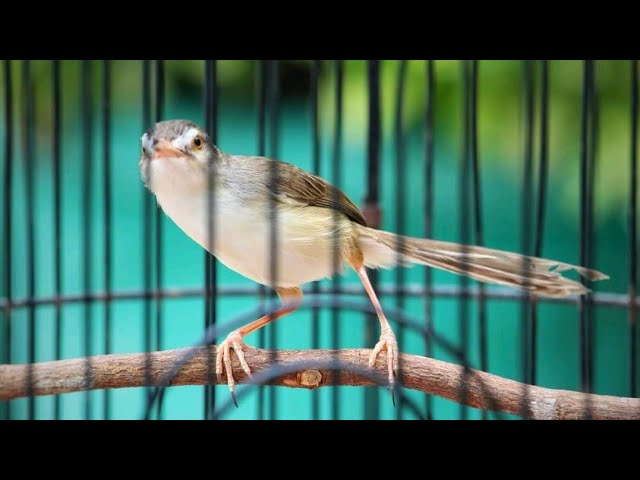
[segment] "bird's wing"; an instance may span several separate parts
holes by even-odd
[[[312,206],[334,209],[344,214],[351,220],[366,227],[366,221],[363,214],[356,206],[343,192],[336,188],[320,177],[307,172],[289,163],[271,160],[277,164],[277,174],[279,179],[277,187],[276,198],[281,201],[291,201]]]

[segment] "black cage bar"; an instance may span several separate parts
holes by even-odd
[[[131,208],[139,208],[136,228],[123,222],[120,159],[122,135],[138,138],[155,123],[187,111],[180,93],[194,82],[191,94],[198,98],[190,112],[216,146],[228,153],[267,156],[297,165],[330,181],[360,206],[369,226],[413,237],[426,237],[494,248],[508,234],[513,252],[557,259],[559,230],[554,215],[567,215],[557,190],[573,184],[575,198],[576,242],[565,261],[601,271],[622,265],[607,284],[581,280],[593,293],[577,298],[537,298],[516,290],[479,283],[464,276],[454,279],[425,266],[388,272],[369,269],[370,279],[394,328],[401,351],[448,360],[464,366],[464,379],[473,380],[472,368],[512,377],[525,384],[520,418],[529,418],[529,384],[638,398],[638,239],[637,234],[638,62],[505,61],[500,67],[516,86],[503,96],[496,92],[495,61],[256,61],[230,65],[228,61],[191,62],[188,70],[174,61],[7,61],[2,61],[2,264],[0,297],[2,365],[28,364],[26,400],[2,401],[2,418],[111,419],[130,408],[115,390],[93,393],[93,356],[132,348],[133,342],[117,340],[128,304],[141,307],[133,319],[138,352],[145,353],[144,411],[135,416],[158,419],[174,417],[166,395],[176,387],[152,387],[153,352],[175,347],[179,309],[202,308],[197,332],[183,347],[216,343],[237,326],[273,311],[279,299],[271,290],[257,284],[240,283],[207,252],[202,255],[200,284],[175,285],[179,273],[170,261],[178,234],[145,186]],[[487,411],[477,412],[466,406],[455,407],[434,396],[399,387],[392,397],[381,388],[362,387],[361,397],[342,387],[290,394],[279,387],[251,384],[238,390],[239,418],[289,419],[291,405],[305,403],[305,418],[493,418]],[[307,302],[297,315],[309,320],[306,334],[311,349],[373,348],[380,332],[376,315],[356,277],[335,278],[303,286]],[[34,364],[74,357],[84,357],[82,402],[64,394],[39,398],[32,389]],[[602,196],[603,168],[620,169],[628,180],[625,194],[615,197],[627,212],[623,259],[617,261],[604,248],[609,219]],[[513,158],[503,170],[495,170],[492,118],[499,118],[486,98],[503,102],[504,113],[520,128],[509,148]],[[627,103],[623,124],[630,160],[621,167],[601,155],[614,101]],[[616,331],[621,368],[629,371],[610,393],[604,387],[599,350],[610,351],[611,332],[600,337],[606,317],[628,323]],[[270,278],[279,278],[281,226],[276,206],[282,172],[271,163]],[[229,391],[209,385],[198,389],[202,402],[197,417],[207,419],[231,416]],[[268,324],[246,343],[268,349],[294,348],[287,330],[291,317]],[[550,350],[548,338],[574,326],[576,354],[571,360]],[[212,252],[218,235],[215,172],[209,180],[207,239]],[[577,377],[564,382],[544,370],[547,355],[575,362]],[[570,110],[578,121],[570,138],[559,141],[551,134],[564,117],[554,117],[554,105]],[[554,307],[577,322],[554,331],[545,318]],[[513,202],[517,224],[507,233],[496,217],[509,209],[500,202]],[[626,73],[614,89],[600,77],[607,67]],[[122,78],[135,79],[135,102],[126,103]],[[123,262],[139,273],[136,288],[121,272]],[[140,244],[126,252],[121,237],[138,234]],[[209,353],[205,375],[214,384],[215,357]],[[168,383],[190,357],[186,353],[165,378]],[[509,347],[497,343],[499,329],[512,333]],[[555,88],[576,92],[568,108]],[[332,265],[338,266],[339,232],[334,239]],[[401,237],[396,248],[399,262],[408,247]],[[242,118],[242,129],[227,127],[234,114]],[[235,68],[244,69],[237,86],[229,79]],[[504,191],[496,193],[495,175],[503,175]],[[70,206],[69,191],[79,191],[79,204]],[[464,381],[458,390],[463,401],[470,394]],[[575,174],[575,183],[562,184],[561,177]],[[275,364],[263,377],[280,375]],[[509,365],[504,349],[517,352]],[[70,226],[78,211],[80,229]],[[137,148],[128,167],[136,169]],[[77,169],[79,186],[69,184]],[[585,400],[586,417],[594,406]],[[250,94],[237,94],[246,83]],[[243,402],[256,402],[249,413]],[[339,215],[332,220],[338,233]],[[245,299],[242,313],[234,311]]]

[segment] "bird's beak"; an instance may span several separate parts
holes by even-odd
[[[184,157],[185,153],[173,146],[171,142],[164,139],[160,139],[154,147],[153,152],[153,158],[154,160],[170,158]]]

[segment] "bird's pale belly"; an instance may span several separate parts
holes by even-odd
[[[334,232],[339,231],[341,235],[350,235],[350,223],[345,219],[340,219],[337,230],[332,211],[325,209],[313,207],[278,206],[276,226],[277,238],[272,248],[272,234],[268,212],[228,198],[219,198],[214,208],[215,212],[213,253],[221,263],[244,276],[264,285],[283,287],[292,287],[331,276],[335,273]],[[158,196],[159,202],[165,212],[183,231],[208,251],[207,232],[208,227],[206,204],[199,199],[184,197],[167,202]],[[278,263],[272,273],[272,250]],[[338,262],[340,272],[344,263],[342,258]]]

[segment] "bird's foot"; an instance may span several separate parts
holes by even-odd
[[[397,341],[394,333],[390,328],[386,328],[381,333],[379,341],[375,346],[369,358],[369,366],[374,367],[378,354],[383,351],[387,351],[387,360],[389,389],[393,392],[395,384],[395,377],[397,376],[399,368],[399,353]]]
[[[231,357],[231,348],[235,351],[242,368],[249,378],[253,377],[251,371],[246,361],[243,349],[246,346],[239,331],[232,331],[223,342],[218,345],[216,357],[216,374],[218,382],[222,382],[223,363],[225,371],[228,385],[235,403],[237,407],[235,396],[235,387],[236,383],[233,376],[233,371]]]

